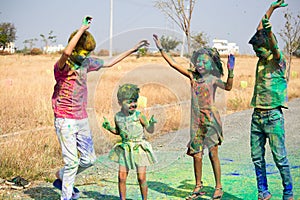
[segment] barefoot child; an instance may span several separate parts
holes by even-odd
[[[147,41],[142,41],[133,48],[121,54],[117,57],[108,62],[95,58],[89,56],[91,52],[95,49],[96,43],[91,33],[86,30],[89,29],[92,18],[88,16],[84,18],[82,25],[80,28],[71,34],[68,44],[61,56],[54,66],[54,74],[56,82],[52,98],[52,105],[55,119],[54,122],[57,136],[61,147],[62,155],[65,165],[56,174],[57,178],[52,185],[62,190],[61,197],[62,200],[79,199],[79,191],[74,185],[76,174],[89,167],[93,164],[96,158],[94,148],[91,131],[89,126],[88,117],[86,109],[87,101],[87,72],[96,71],[102,68],[111,67],[139,49],[141,47],[148,44]]]
[[[114,117],[116,128],[111,127],[109,122],[104,117],[104,121],[102,125],[105,129],[116,135],[120,135],[122,141],[116,144],[110,152],[109,157],[112,161],[119,163],[119,170],[118,175],[119,181],[118,185],[120,198],[122,200],[126,200],[126,180],[130,169],[136,169],[141,194],[143,200],[147,199],[148,188],[146,180],[146,167],[155,163],[156,161],[152,148],[149,142],[146,141],[144,137],[144,128],[150,133],[154,133],[154,125],[156,122],[152,115],[149,121],[146,118],[140,111],[136,110],[137,106],[137,101],[139,97],[139,89],[136,85],[130,84],[125,84],[120,86],[117,93],[118,102],[121,107],[121,109]]]
[[[218,155],[218,145],[220,145],[223,140],[222,127],[220,116],[214,104],[216,89],[218,88],[230,91],[233,83],[233,72],[235,59],[233,55],[229,55],[227,64],[228,70],[228,75],[227,82],[223,82],[220,78],[223,74],[223,70],[221,60],[219,54],[216,49],[206,48],[202,48],[192,54],[191,62],[195,70],[189,70],[174,61],[169,55],[165,53],[157,36],[153,34],[155,43],[161,54],[171,67],[190,79],[192,96],[191,103],[191,116],[190,139],[188,146],[187,155],[192,156],[194,163],[194,171],[196,182],[194,190],[186,199],[196,199],[203,194],[202,175],[202,156],[205,148],[207,148],[209,152],[209,156],[213,169],[216,184],[214,193],[212,199],[221,199],[223,194],[221,179],[221,172],[220,163]]]

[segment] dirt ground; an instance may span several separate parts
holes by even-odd
[[[254,171],[250,156],[249,133],[252,110],[246,110],[241,112],[237,112],[229,115],[223,116],[223,122],[225,141],[220,148],[220,156],[222,171],[222,178],[224,193],[223,200],[235,200],[242,199],[251,200],[257,198],[256,184]],[[171,200],[184,199],[192,190],[194,186],[194,178],[191,157],[185,155],[186,145],[189,138],[187,129],[183,129],[163,136],[151,142],[158,158],[158,163],[152,167],[148,168],[147,179],[149,190],[149,199],[162,199]],[[95,165],[79,175],[76,181],[76,185],[81,192],[81,199],[108,199],[115,200],[119,199],[118,194],[118,189],[116,165],[107,160],[107,155],[99,155],[98,159]],[[286,133],[286,145],[294,183],[294,189],[295,199],[300,199],[300,151],[299,147],[300,143],[300,99],[293,99],[289,104],[289,109],[284,110]],[[19,191],[10,189],[4,184],[0,184],[0,199],[37,199],[46,200],[59,199],[60,191],[54,188],[51,183],[41,182],[33,182],[31,186],[27,189]],[[269,187],[274,199],[282,199],[282,192],[281,179],[277,169],[273,161],[269,148],[267,148],[266,158]],[[208,199],[213,195],[214,182],[212,170],[206,153],[204,158],[203,171],[203,178],[206,194],[201,199]],[[128,178],[127,185],[127,198],[132,200],[141,199],[135,172],[131,171]]]
[[[189,113],[185,106],[189,107],[189,89],[184,89],[189,83],[176,72],[165,66],[165,61],[150,57],[137,59],[133,57],[113,69],[100,71],[89,76],[89,112],[93,111],[94,104],[107,116],[112,116],[111,99],[105,99],[104,91],[112,92],[107,87],[112,79],[118,78],[115,85],[130,80],[135,80],[137,84],[156,83],[156,86],[165,87],[175,94],[179,101],[185,103],[182,112],[180,129],[152,139],[151,142],[158,158],[158,163],[148,169],[147,178],[149,189],[149,199],[163,199],[172,200],[183,199],[194,189],[194,180],[192,158],[185,155],[186,145],[189,139],[189,132],[187,126],[189,122]],[[11,57],[0,57],[0,76],[2,91],[1,111],[6,110],[9,114],[3,113],[0,117],[0,126],[4,134],[24,129],[21,125],[25,124],[25,130],[32,127],[31,118],[27,117],[20,118],[20,114],[28,113],[37,106],[32,103],[32,108],[27,105],[37,99],[43,99],[45,95],[50,98],[53,88],[53,82],[52,67],[57,57],[44,57],[15,56]],[[252,110],[246,110],[222,116],[225,140],[220,149],[223,188],[225,193],[223,199],[227,200],[244,199],[248,200],[257,199],[256,182],[250,155],[249,133]],[[294,184],[295,199],[300,199],[300,133],[300,107],[299,90],[300,59],[294,59],[290,83],[294,88],[288,91],[297,98],[289,101],[289,109],[284,111],[286,122],[286,143]],[[110,199],[115,200],[119,199],[118,192],[117,165],[108,161],[107,155],[100,155],[95,165],[78,176],[75,183],[81,192],[81,199]],[[11,189],[4,183],[5,179],[0,179],[0,199],[51,200],[60,198],[60,191],[54,188],[50,182],[33,181],[28,189],[18,191]],[[240,57],[236,58],[235,85],[231,95],[236,96],[244,95],[245,99],[250,99],[253,89],[251,80],[253,79],[256,60],[255,57]],[[281,179],[269,149],[267,147],[267,164],[269,187],[274,199],[281,199],[282,192]],[[215,185],[211,166],[206,151],[205,153],[203,168],[203,178],[206,194],[202,199],[210,199]],[[127,198],[132,200],[141,199],[135,172],[131,171],[128,178],[127,187]],[[37,86],[41,87],[42,97],[30,95],[30,91],[24,89],[24,82],[28,83],[31,90],[37,90]],[[92,126],[98,123],[95,113],[89,113]],[[23,105],[28,110],[20,111],[18,106],[13,106],[11,99],[15,100],[16,105]],[[46,98],[47,111],[52,114],[50,101]],[[248,81],[248,87],[243,89],[240,84],[244,80]],[[47,117],[37,124],[48,126]],[[36,116],[37,120],[45,111],[43,106]],[[16,90],[14,98],[8,96]],[[160,110],[161,119],[166,118]],[[137,79],[142,73],[144,78]],[[27,99],[20,103],[18,99]],[[18,109],[13,113],[12,107]],[[13,122],[9,127],[8,121]],[[96,94],[96,89],[101,92]],[[152,63],[151,66],[144,63]],[[106,81],[104,85],[100,83]],[[20,120],[16,124],[16,119]]]

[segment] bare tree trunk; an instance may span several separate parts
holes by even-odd
[[[289,56],[288,60],[287,73],[286,78],[288,84],[290,77],[290,71],[292,59],[292,53],[293,52],[289,51]]]
[[[192,15],[196,0],[156,0],[155,3],[155,7],[156,7],[160,10],[168,17],[177,24],[184,33],[186,37],[187,41],[188,55],[190,55],[191,51],[191,40],[190,36],[191,34],[190,32]],[[184,1],[188,1],[189,2],[185,5]]]

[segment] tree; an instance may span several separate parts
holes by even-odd
[[[286,20],[284,28],[279,32],[279,34],[284,42],[285,44],[284,50],[288,53],[289,56],[288,61],[289,59],[288,64],[289,66],[287,70],[287,81],[289,81],[290,72],[292,57],[293,52],[295,52],[300,46],[300,16],[298,13],[297,17],[294,17],[292,13],[288,11],[284,14],[285,21]]]
[[[196,0],[156,0],[154,6],[160,10],[168,17],[178,25],[184,33],[186,37],[187,41],[188,50],[188,54],[190,54],[191,41],[190,38],[191,34],[190,30],[191,24],[192,15]],[[184,1],[188,1],[187,5],[185,5]]]
[[[160,40],[161,42],[162,47],[164,48],[166,52],[169,52],[170,50],[174,50],[181,42],[175,39],[173,39],[170,37],[161,36]]]
[[[0,44],[2,44],[5,49],[6,44],[11,43],[9,42],[14,42],[16,39],[16,29],[14,25],[15,24],[9,23],[1,23],[0,26]]]
[[[202,47],[204,47],[208,45],[208,38],[204,32],[201,32],[193,36],[192,37],[192,42],[191,46],[193,50],[196,50]]]
[[[48,37],[47,38],[44,34],[40,34],[41,38],[42,36],[42,41],[44,42],[46,49],[46,53],[49,46],[49,42],[51,44],[54,44],[56,41],[56,37],[58,37],[53,35],[53,31],[52,30],[48,33]]]
[[[25,46],[25,50],[27,50],[27,48],[26,44],[29,44],[29,49],[32,50],[33,46],[34,46],[36,41],[38,41],[38,39],[36,38],[32,38],[34,39],[30,39],[24,40],[23,44],[24,42]]]

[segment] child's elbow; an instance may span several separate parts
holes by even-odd
[[[106,62],[104,62],[103,67],[106,68],[110,68],[114,66],[116,64],[114,62],[110,61]]]
[[[150,127],[146,128],[147,132],[151,134],[154,133],[154,127]]]
[[[232,85],[228,86],[226,86],[225,89],[227,91],[231,91],[232,87]]]
[[[149,130],[148,132],[152,134],[154,133],[154,128],[153,130]]]
[[[69,57],[71,56],[72,52],[70,52],[66,50],[64,50],[63,53],[64,56]]]
[[[103,68],[109,68],[113,66],[109,64],[111,63],[104,63],[103,66]]]

